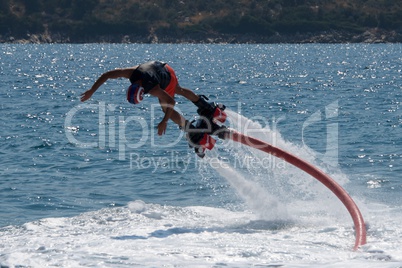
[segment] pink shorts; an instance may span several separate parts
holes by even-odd
[[[170,66],[166,64],[165,66],[169,72],[171,77],[170,82],[166,88],[165,87],[165,91],[171,96],[174,97],[175,93],[175,90],[178,84],[178,80],[174,71]]]

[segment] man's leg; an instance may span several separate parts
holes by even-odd
[[[180,95],[183,96],[194,103],[199,109],[197,111],[200,115],[205,116],[208,118],[212,118],[212,116],[216,108],[209,103],[203,98],[196,94],[191,90],[186,88],[180,87],[180,85],[175,86],[177,87],[175,92]]]
[[[172,113],[170,119],[178,125],[179,127],[184,128],[186,123],[186,119],[173,108],[175,107],[172,107]],[[166,107],[165,107],[162,105],[161,105],[163,112],[166,113]]]
[[[225,108],[225,106],[223,105],[218,105],[215,103],[211,103],[207,102],[208,98],[207,98],[203,95],[200,96],[196,94],[191,90],[186,88],[183,88],[178,85],[176,87],[176,93],[182,96],[183,96],[194,103],[198,108],[197,113],[210,121],[211,124],[214,120],[217,120],[223,123],[226,119],[226,113],[222,112]]]
[[[196,102],[201,98],[191,90],[186,88],[184,88],[179,85],[177,85],[175,93],[179,95],[183,96],[189,100],[193,102]]]
[[[190,146],[195,148],[195,152],[196,152],[198,156],[203,157],[205,154],[205,147],[211,150],[215,143],[215,140],[201,130],[201,131],[196,130],[196,129],[191,122],[185,120],[185,118],[175,110],[173,109],[170,119],[176,123],[183,130],[187,133],[187,139],[189,142]],[[166,112],[166,107],[161,105],[163,112]]]

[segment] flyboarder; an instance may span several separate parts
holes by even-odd
[[[133,104],[137,104],[143,100],[144,94],[149,94],[158,98],[163,111],[165,115],[157,127],[159,136],[165,134],[169,118],[187,133],[187,138],[191,147],[194,147],[197,154],[202,158],[205,154],[205,149],[210,149],[214,146],[215,140],[209,134],[215,133],[220,127],[214,123],[217,121],[224,122],[226,118],[226,114],[222,111],[226,108],[222,105],[207,102],[208,98],[203,95],[197,95],[191,90],[180,86],[174,70],[168,64],[158,61],[150,61],[133,67],[111,70],[104,73],[99,77],[89,90],[85,91],[81,96],[81,101],[85,101],[89,99],[101,85],[109,79],[126,78],[130,80],[131,84],[127,90],[127,101]],[[174,111],[175,102],[174,98],[176,94],[183,96],[194,103],[198,108],[197,112],[203,119],[202,123],[195,126],[175,110]]]

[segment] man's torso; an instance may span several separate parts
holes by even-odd
[[[137,70],[141,72],[142,80],[142,85],[144,88],[145,93],[149,93],[149,91],[157,85],[159,84],[159,86],[163,89],[164,89],[169,85],[170,81],[170,74],[165,66],[167,64],[157,61],[151,61],[139,65],[137,69]],[[135,81],[130,81],[133,82]]]

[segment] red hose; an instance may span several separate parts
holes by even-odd
[[[225,137],[248,146],[250,146],[270,154],[283,160],[299,168],[312,176],[322,183],[334,193],[338,197],[348,210],[354,222],[356,234],[354,249],[355,251],[362,245],[366,244],[366,229],[364,221],[359,209],[355,203],[345,190],[335,181],[319,169],[299,158],[289,153],[271,145],[255,138],[250,137],[233,130],[231,130]]]

